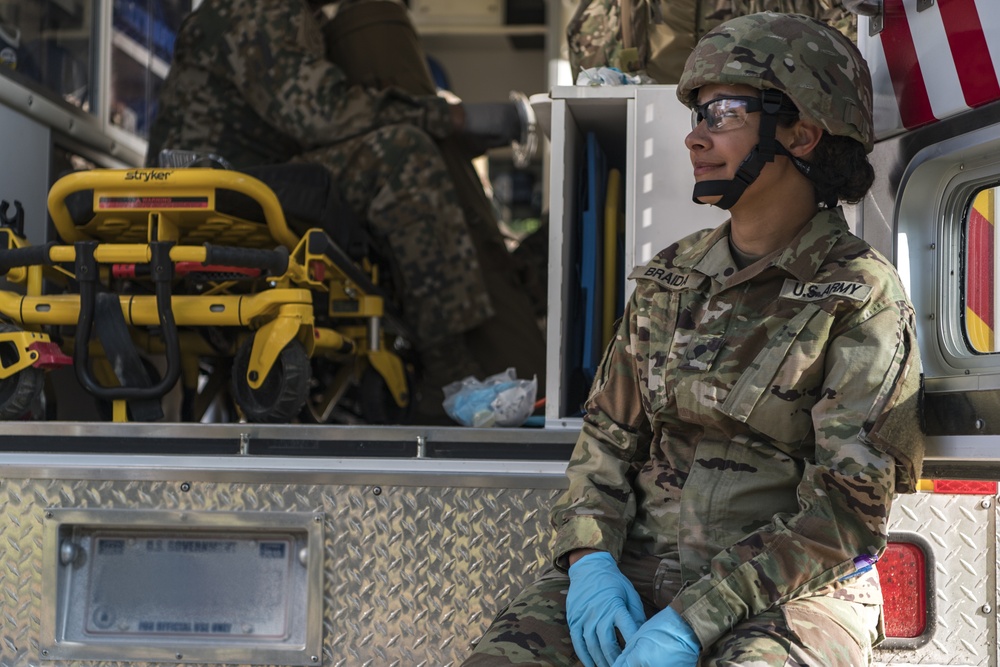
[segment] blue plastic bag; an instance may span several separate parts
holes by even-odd
[[[445,399],[442,405],[449,416],[461,425],[473,427],[517,427],[523,424],[534,410],[535,397],[537,392],[537,378],[526,380],[517,380],[514,368],[509,368],[504,372],[491,376],[482,381],[470,376],[460,381],[451,383],[443,388]]]

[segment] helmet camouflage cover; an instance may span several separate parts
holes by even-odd
[[[869,69],[857,47],[838,31],[817,20],[801,15],[764,12],[731,19],[715,28],[701,39],[688,58],[677,88],[678,99],[690,108],[696,101],[697,90],[706,84],[749,85],[760,90],[775,89],[790,97],[803,116],[815,122],[832,134],[856,138],[869,153],[874,143],[872,116],[872,87]]]

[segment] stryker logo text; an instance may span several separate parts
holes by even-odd
[[[127,181],[135,180],[144,182],[148,182],[152,180],[157,181],[163,181],[168,179],[173,172],[172,171],[138,170],[127,171],[123,179]]]

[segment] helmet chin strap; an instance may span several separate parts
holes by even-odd
[[[720,200],[712,205],[727,210],[735,204],[750,185],[756,180],[766,163],[773,161],[776,154],[783,155],[792,158],[791,154],[776,140],[776,131],[779,111],[783,96],[777,91],[769,89],[761,92],[762,111],[758,143],[741,163],[733,179],[725,180],[702,181],[695,184],[693,192],[693,201],[698,204],[706,204],[699,200],[703,197],[721,196]]]

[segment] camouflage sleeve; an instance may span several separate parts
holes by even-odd
[[[226,43],[223,52],[232,71],[233,82],[258,114],[281,132],[293,137],[306,149],[338,142],[388,124],[405,123],[416,125],[439,139],[452,132],[448,102],[437,96],[410,96],[395,88],[381,90],[350,86],[342,70],[326,59],[321,27],[308,11],[305,2],[247,3],[245,10],[231,15],[232,26],[225,34]]]
[[[591,548],[610,552],[616,559],[620,557],[627,532],[636,511],[635,493],[632,487],[636,461],[645,461],[648,457],[651,436],[638,382],[635,361],[635,346],[641,344],[639,328],[643,323],[633,316],[638,298],[634,295],[606,351],[587,401],[582,431],[567,469],[569,488],[552,510],[552,524],[556,530],[554,564],[564,572],[568,566],[566,555],[574,549]]]
[[[802,480],[797,489],[800,511],[793,515],[776,515],[768,525],[753,532],[712,559],[710,573],[681,592],[670,605],[691,625],[704,646],[709,646],[738,622],[794,598],[814,593],[855,572],[855,557],[883,553],[887,537],[887,518],[895,489],[896,460],[878,448],[865,444],[864,429],[907,398],[897,387],[910,385],[903,378],[921,370],[913,342],[912,313],[905,303],[887,304],[878,312],[829,341],[825,362],[825,378],[819,400],[811,411],[816,440],[814,460],[805,460]]]

